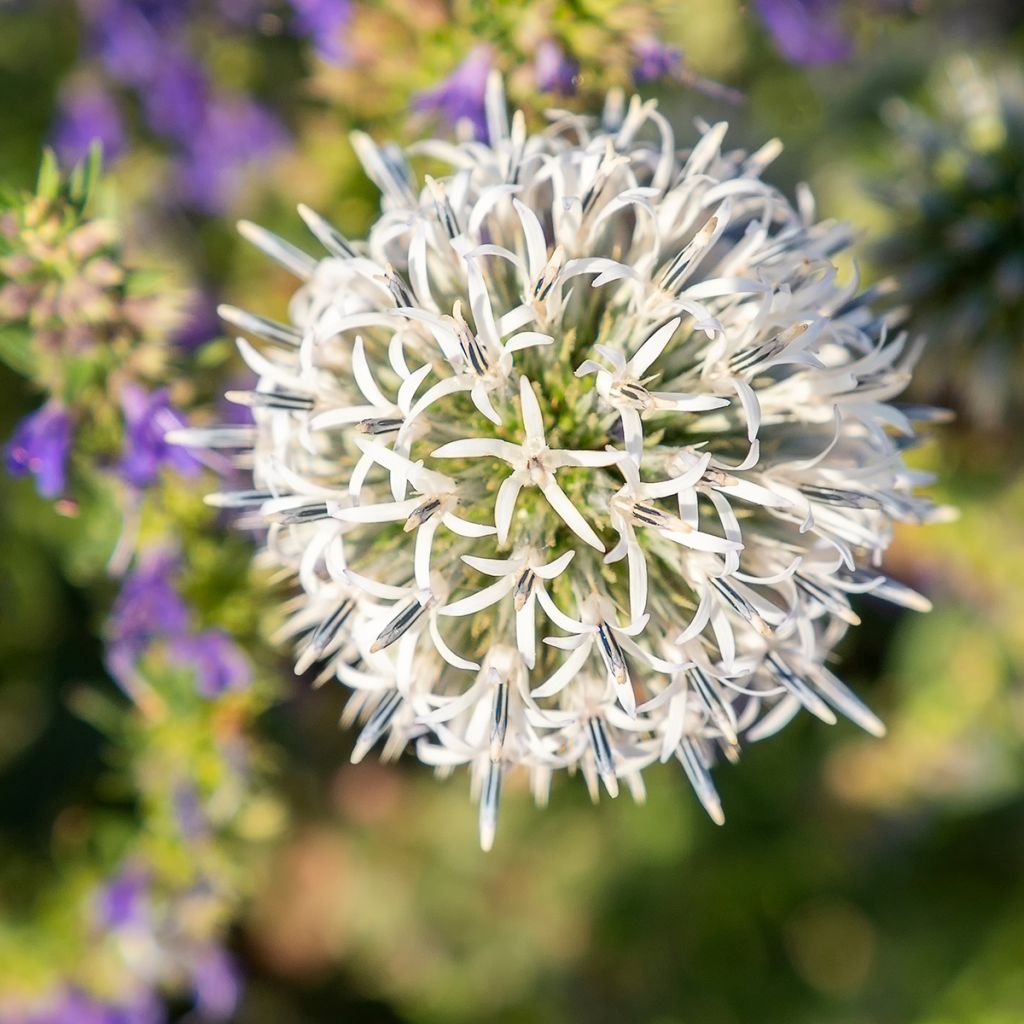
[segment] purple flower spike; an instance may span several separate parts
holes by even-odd
[[[177,662],[194,666],[196,673],[196,686],[199,693],[208,698],[216,697],[230,690],[239,690],[247,687],[251,679],[251,670],[248,662],[228,634],[220,630],[212,629],[198,633],[179,637],[172,645],[171,658]]]
[[[576,92],[576,82],[579,71],[579,64],[570,58],[560,44],[552,38],[546,38],[539,44],[534,61],[534,75],[538,91],[570,96]]]
[[[113,98],[105,90],[91,85],[69,90],[62,98],[53,134],[53,144],[63,164],[72,165],[84,159],[95,142],[101,143],[105,163],[112,162],[126,150],[126,140],[121,115]]]
[[[146,874],[137,868],[127,868],[118,874],[100,890],[98,908],[100,926],[106,929],[115,929],[138,922],[145,912],[144,904],[148,886]]]
[[[186,449],[168,443],[164,437],[168,431],[184,427],[186,421],[170,406],[166,388],[149,393],[138,385],[129,383],[124,386],[122,393],[122,406],[125,418],[124,453],[118,467],[119,474],[126,483],[141,490],[156,481],[161,469],[166,466],[185,476],[194,477],[200,472],[200,465]]]
[[[48,403],[19,422],[6,450],[6,467],[11,476],[22,476],[30,474],[35,477],[37,491],[43,498],[54,499],[61,495],[66,486],[66,468],[72,440],[72,422],[67,412],[56,403]]]
[[[183,52],[164,52],[150,83],[141,93],[147,120],[154,132],[163,137],[186,143],[192,142],[203,123],[209,98],[209,85],[203,68]]]
[[[287,145],[288,135],[278,118],[261,106],[243,97],[229,97],[212,100],[207,110],[202,130],[195,135],[191,145],[179,164],[179,180],[184,199],[199,209],[209,213],[219,213],[230,207],[242,185],[245,173],[255,162],[270,159]]]
[[[242,986],[240,973],[234,960],[224,949],[212,948],[201,952],[194,969],[193,982],[197,1011],[201,1019],[209,1021],[226,1021],[234,1015],[241,995]]]
[[[295,13],[295,26],[299,34],[306,36],[312,43],[316,54],[326,62],[338,65],[347,63],[350,54],[342,36],[351,19],[352,7],[350,0],[291,0],[291,5]]]
[[[111,660],[119,667],[130,666],[153,638],[163,635],[180,637],[189,628],[190,620],[189,610],[175,587],[173,578],[177,567],[177,560],[171,552],[163,551],[151,553],[143,559],[135,570],[125,578],[112,610],[108,630],[110,640],[109,649]]]
[[[475,47],[459,66],[435,88],[417,94],[413,99],[414,110],[440,114],[450,125],[454,126],[467,119],[472,125],[476,139],[486,140],[488,134],[485,111],[485,96],[487,79],[493,63],[492,50],[486,46]]]
[[[679,48],[666,45],[653,36],[646,36],[636,41],[633,48],[635,60],[633,71],[634,78],[637,83],[651,82],[661,78],[678,74],[682,67],[682,53]]]
[[[102,0],[89,10],[91,47],[98,55],[112,76],[127,84],[138,86],[147,83],[159,61],[161,43],[159,34],[135,4],[121,0]]]
[[[115,1003],[102,1002],[90,995],[74,990],[67,990],[59,996],[55,1004],[38,1014],[30,1016],[26,1024],[163,1024],[166,1020],[166,1014],[161,1002],[153,993],[142,991],[127,1001]]]
[[[756,7],[761,18],[782,54],[792,63],[808,65],[829,63],[847,59],[852,51],[852,42],[844,33],[839,23],[840,3],[836,0],[756,0]]]
[[[173,336],[174,343],[184,349],[191,351],[222,335],[223,329],[217,310],[217,298],[209,291],[198,288],[189,294],[183,306],[183,316],[181,324]]]

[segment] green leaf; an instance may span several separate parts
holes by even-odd
[[[68,181],[67,194],[70,202],[81,212],[87,205],[100,174],[102,167],[102,144],[96,139],[90,147],[87,157],[73,169]]]
[[[58,160],[53,150],[47,147],[43,152],[36,188],[37,195],[49,200],[54,200],[59,196],[61,187],[61,178]]]
[[[19,326],[0,328],[0,359],[18,373],[28,378],[32,378],[38,370],[38,364],[35,354],[31,348],[31,333],[27,328]]]

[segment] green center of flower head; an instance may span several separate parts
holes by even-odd
[[[893,431],[914,434],[907,413],[885,404],[903,386],[902,341],[837,274],[829,258],[849,241],[845,226],[816,222],[808,195],[796,209],[759,177],[777,149],[772,143],[752,154],[722,151],[725,125],[713,126],[682,153],[654,104],[612,96],[599,126],[567,114],[541,135],[529,136],[519,115],[509,125],[498,79],[489,93],[490,144],[424,144],[427,154],[453,163],[451,177],[416,188],[404,158],[357,135],[356,151],[385,196],[385,209],[364,245],[353,245],[309,209],[299,211],[331,257],[318,261],[250,224],[243,232],[305,282],[290,306],[294,327],[228,309],[231,322],[271,343],[269,350],[241,341],[241,352],[260,376],[254,431],[220,428],[191,439],[226,447],[251,443],[254,488],[214,500],[259,509],[268,524],[268,557],[293,572],[303,592],[289,625],[303,670],[317,663],[353,691],[346,714],[364,722],[353,756],[357,759],[381,739],[392,756],[413,742],[418,757],[440,768],[470,764],[481,801],[481,839],[490,845],[503,774],[525,765],[541,798],[557,768],[580,769],[595,796],[599,780],[614,795],[622,778],[639,794],[643,766],[676,757],[713,818],[722,815],[708,772],[717,751],[735,759],[742,739],[766,737],[802,708],[829,722],[836,708],[877,734],[882,724],[823,664],[846,627],[857,622],[848,595],[867,589],[919,608],[920,598],[877,573],[895,519],[920,520],[934,514],[903,465]]]

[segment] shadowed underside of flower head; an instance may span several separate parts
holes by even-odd
[[[883,725],[824,665],[855,615],[849,598],[866,590],[915,608],[927,602],[878,572],[895,521],[932,519],[938,511],[912,493],[921,480],[900,458],[916,435],[909,415],[891,402],[907,382],[912,353],[830,261],[850,240],[845,226],[816,221],[808,192],[794,206],[760,176],[780,148],[773,141],[752,154],[722,149],[726,125],[700,125],[693,145],[681,151],[655,104],[611,94],[600,120],[557,114],[542,133],[528,135],[522,115],[508,119],[499,78],[491,77],[487,110],[489,143],[422,141],[413,152],[452,167],[449,176],[416,184],[404,154],[358,135],[353,144],[383,196],[383,210],[365,242],[351,242],[305,206],[299,212],[328,255],[317,259],[251,224],[242,233],[302,281],[283,324],[229,308],[223,316],[247,335],[239,349],[260,378],[256,392],[234,397],[253,407],[256,427],[184,431],[181,442],[225,447],[254,472],[253,489],[211,499],[268,525],[265,558],[294,572],[301,594],[285,633],[298,647],[298,664],[352,688],[345,717],[363,722],[354,760],[380,741],[389,757],[409,747],[442,773],[466,763],[480,798],[481,842],[492,843],[503,777],[524,766],[541,801],[556,769],[581,772],[592,794],[626,785],[641,798],[643,767],[677,758],[710,816],[723,820],[709,770],[719,753],[735,760],[742,742],[769,736],[803,709],[830,723],[839,711],[875,734]]]

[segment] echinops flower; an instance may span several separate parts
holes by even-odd
[[[211,497],[267,523],[266,559],[293,572],[301,591],[284,633],[296,643],[299,672],[311,667],[351,689],[345,719],[362,722],[352,759],[379,743],[390,758],[408,748],[443,774],[467,764],[479,799],[481,845],[493,842],[501,787],[508,772],[524,768],[541,802],[557,769],[581,772],[591,792],[643,794],[642,768],[677,758],[712,819],[723,820],[709,770],[720,754],[734,760],[742,743],[771,735],[803,709],[829,723],[839,711],[877,735],[883,724],[825,665],[838,640],[857,619],[850,596],[867,591],[915,608],[928,603],[878,569],[897,520],[923,522],[939,512],[913,490],[922,480],[900,457],[925,411],[891,404],[907,381],[913,354],[830,261],[851,239],[845,226],[817,221],[806,189],[795,207],[760,175],[781,147],[773,141],[751,154],[722,148],[726,126],[700,124],[694,143],[682,152],[654,102],[610,94],[600,121],[558,112],[544,131],[529,135],[521,113],[508,121],[500,78],[490,76],[486,141],[422,141],[412,152],[451,166],[450,176],[417,182],[403,152],[356,134],[354,147],[383,196],[383,210],[365,242],[351,242],[305,206],[299,212],[328,255],[318,259],[248,222],[241,233],[301,280],[285,323],[226,307],[223,318],[253,339],[237,343],[259,380],[256,390],[229,396],[253,408],[255,425],[176,431],[177,442],[233,450],[253,471],[253,488]]]

